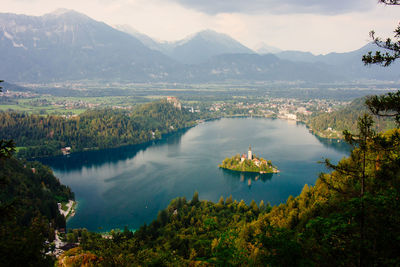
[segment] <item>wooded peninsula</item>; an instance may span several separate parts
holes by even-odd
[[[52,115],[45,116],[14,112],[0,112],[0,138],[6,140],[13,139],[17,146],[17,157],[26,159],[59,155],[63,153],[62,149],[68,148],[68,152],[72,152],[110,148],[147,142],[153,140],[160,139],[162,135],[195,125],[196,121],[195,114],[181,108],[171,101],[161,100],[138,106],[131,111],[119,109],[99,109],[89,110],[78,116],[71,117]]]

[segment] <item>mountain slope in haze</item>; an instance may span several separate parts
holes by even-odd
[[[282,60],[271,54],[264,55],[252,54],[224,54],[212,58],[204,63],[187,68],[184,77],[190,77],[190,80],[195,82],[224,81],[294,81],[321,82],[331,82],[343,79],[343,75],[332,72],[329,65],[322,63],[299,63],[286,60]]]
[[[255,51],[259,54],[276,54],[282,52],[282,50],[276,47],[272,46],[269,45],[263,42],[263,43],[258,44],[255,49]]]
[[[148,36],[137,31],[128,25],[118,25],[114,27],[119,30],[127,33],[137,38],[145,45],[150,48],[161,52],[179,62],[186,64],[196,64],[203,63],[215,56],[225,54],[253,54],[253,51],[227,35],[210,30],[205,30],[189,36],[182,40],[174,42],[157,42]]]
[[[197,64],[202,63],[215,56],[223,54],[253,54],[254,52],[229,36],[224,34],[218,33],[214,31],[209,30],[205,30],[183,40],[177,42],[173,44],[173,49],[167,55],[180,62],[187,64]]]
[[[370,80],[374,79],[395,81],[400,79],[400,67],[395,63],[389,70],[377,66],[365,67],[361,61],[362,55],[376,48],[371,45],[349,53],[333,53],[323,56],[316,56],[295,51],[283,52],[273,55],[259,55],[228,36],[208,30],[196,34],[181,41],[170,43],[160,43],[133,30],[128,34],[126,28],[116,29],[72,10],[60,10],[40,17],[0,13],[0,61],[4,64],[0,65],[1,78],[10,82],[46,82],[80,80],[86,80],[130,82],[186,82],[267,81],[305,81],[313,83]]]
[[[370,51],[377,51],[381,50],[373,43],[370,43],[358,49],[353,51],[342,53],[331,53],[324,55],[315,55],[309,52],[295,51],[283,51],[275,54],[278,58],[295,62],[319,63],[324,63],[333,67],[336,73],[343,73],[348,80],[368,79],[387,80],[400,80],[400,64],[397,62],[393,63],[390,68],[383,68],[379,66],[371,65],[373,66],[365,66],[361,59],[363,55],[367,54]]]
[[[141,33],[132,27],[128,25],[124,24],[125,25],[115,25],[114,28],[122,32],[127,33],[131,35],[140,41],[144,45],[149,48],[153,50],[157,50],[161,52],[163,52],[162,45],[163,47],[163,43],[158,42],[154,40],[150,37],[146,35]]]
[[[83,14],[69,10],[58,10],[55,12],[38,17],[12,14],[6,13],[0,14],[0,44],[1,60],[0,71],[2,78],[11,81],[49,81],[83,79],[105,79],[145,81],[158,79],[168,75],[167,70],[173,69],[176,63],[159,52],[149,49],[133,36],[120,32],[105,24],[91,19]]]

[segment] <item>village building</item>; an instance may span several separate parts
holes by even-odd
[[[173,104],[175,108],[179,109],[180,111],[182,107],[182,106],[179,100],[175,97],[168,96],[167,98],[167,102]]]
[[[61,148],[61,150],[63,154],[63,155],[67,155],[71,153],[71,147],[63,147],[65,148]]]

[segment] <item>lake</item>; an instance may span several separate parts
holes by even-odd
[[[40,160],[45,164],[51,166],[56,176],[74,191],[78,205],[77,214],[66,224],[70,228],[86,228],[92,231],[106,231],[127,226],[131,229],[136,229],[145,223],[149,223],[156,218],[159,210],[166,208],[173,198],[185,196],[189,201],[197,190],[201,199],[217,202],[221,196],[225,198],[231,195],[238,201],[242,199],[249,204],[253,199],[258,203],[262,200],[273,205],[285,202],[290,195],[297,196],[305,184],[314,185],[319,173],[327,169],[317,162],[327,157],[336,162],[348,154],[348,147],[342,143],[320,139],[309,133],[305,125],[285,120],[253,118],[225,118],[218,120],[201,123],[195,127],[166,136],[161,140],[145,144],[98,151],[91,151]],[[278,174],[247,174],[220,169],[216,166],[227,157],[246,152],[251,144],[253,153],[270,161],[282,172]]]

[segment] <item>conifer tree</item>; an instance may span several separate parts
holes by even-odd
[[[15,150],[15,145],[13,140],[5,140],[1,139],[0,142],[0,159],[9,158],[13,155],[12,154]],[[2,86],[0,86],[0,92],[2,92]],[[0,85],[3,81],[4,83],[4,80],[0,80]]]
[[[394,39],[388,38],[385,40],[375,36],[375,32],[371,30],[370,35],[374,43],[380,48],[384,49],[387,52],[377,51],[375,53],[371,52],[363,56],[362,60],[365,65],[377,64],[386,67],[392,64],[396,60],[400,57],[400,23],[394,31]],[[400,91],[394,93],[389,93],[385,95],[377,96],[372,96],[367,99],[366,103],[369,108],[373,114],[381,116],[390,117],[394,117],[398,125],[400,125]],[[400,5],[400,0],[379,0],[379,2],[388,5]]]

